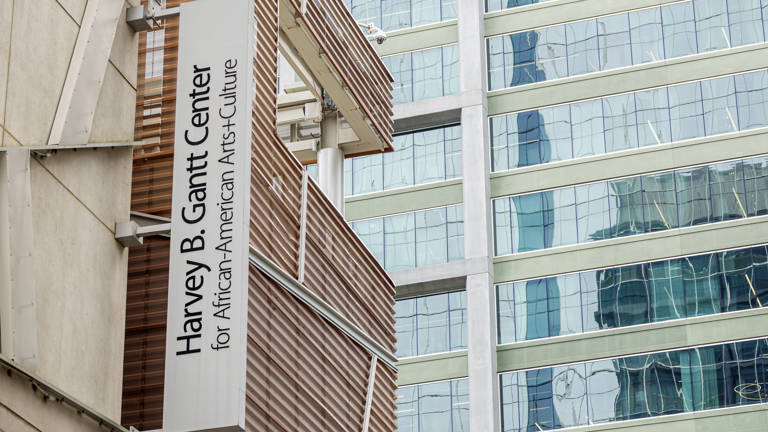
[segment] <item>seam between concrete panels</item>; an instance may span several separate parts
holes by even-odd
[[[633,65],[620,68],[495,90],[488,91],[488,117],[492,116],[563,104],[689,82],[766,68],[763,60],[768,54],[768,43],[762,42],[743,46],[637,65]]]
[[[4,101],[2,117],[2,124],[5,131],[7,134],[6,119],[6,115],[8,104],[8,94],[10,74],[10,67],[12,54],[14,18],[15,14],[15,0],[11,0],[11,8],[8,47],[8,57],[6,66],[5,89]],[[0,138],[0,147],[5,146],[5,135],[3,134]]]
[[[53,179],[65,190],[85,209],[99,222],[106,228],[108,232],[112,233],[114,236],[114,227],[111,227],[106,223],[85,203],[70,189],[54,174],[42,163],[35,157],[31,157],[31,160],[33,160]]]
[[[497,284],[567,273],[667,259],[725,249],[745,247],[768,242],[768,215],[748,218],[642,234],[582,244],[565,246],[494,257],[494,280]]]
[[[753,129],[657,145],[606,153],[592,156],[542,164],[491,173],[491,198],[510,196],[600,181],[636,176],[702,164],[709,164],[729,160],[749,158],[764,154],[768,149],[765,145],[765,141],[768,137],[768,127]]]
[[[595,331],[584,333],[525,341],[497,346],[498,373],[542,368],[657,352],[661,352],[765,337],[768,323],[768,309],[760,308],[666,321]]]

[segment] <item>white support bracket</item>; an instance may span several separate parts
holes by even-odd
[[[88,0],[64,84],[48,141],[50,145],[68,144],[88,142],[91,133],[93,122],[120,16],[124,6],[123,0]]]
[[[129,7],[126,12],[126,23],[136,32],[152,30],[159,20],[178,15],[180,8],[176,7],[164,9],[158,8],[147,9],[144,5],[139,5],[141,6]]]
[[[115,223],[115,239],[125,247],[130,247],[142,245],[144,237],[157,235],[166,236],[170,235],[171,227],[171,223],[166,223],[142,226],[139,226],[134,220]]]
[[[368,382],[368,386],[366,395],[366,399],[363,422],[361,432],[368,432],[369,427],[370,423],[370,415],[372,404],[375,385],[375,380],[377,365],[377,360],[378,360],[376,356],[372,356]]]

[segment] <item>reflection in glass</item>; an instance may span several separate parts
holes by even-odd
[[[456,0],[413,0],[409,1],[403,0],[344,0],[344,4],[357,21],[365,24],[372,23],[383,30],[388,31],[428,24],[456,18]]]
[[[502,284],[496,287],[498,344],[502,344],[648,323],[762,307],[764,301],[768,306],[768,245],[653,262],[601,269],[540,279]]]
[[[518,372],[500,374],[502,430],[506,432],[525,432],[587,425],[760,403],[768,402],[768,393],[765,389],[768,382],[768,338],[719,345],[647,354]]]
[[[445,381],[398,387],[396,391],[397,418],[398,432],[469,432],[468,413],[469,408],[468,389],[468,379]]]
[[[768,27],[765,0],[697,0],[687,1],[533,30],[488,38],[486,42],[489,90],[493,90],[628,66],[757,43],[765,40],[763,27]],[[499,0],[488,0],[488,7],[501,7]],[[516,6],[514,0],[507,7]]]
[[[462,291],[399,300],[395,301],[396,343],[396,355],[400,358],[466,349],[466,293]]]
[[[363,242],[387,271],[392,271],[456,261],[464,259],[463,220],[463,205],[458,205],[409,213],[351,222],[351,226]]]
[[[458,125],[413,132],[394,136],[393,143],[394,152],[375,154],[345,159],[345,195],[368,193],[451,179],[461,176],[461,129]]]
[[[446,46],[382,57],[383,62],[394,78],[393,91],[393,103],[398,104],[412,102],[453,94],[458,91],[458,48],[456,44]]]

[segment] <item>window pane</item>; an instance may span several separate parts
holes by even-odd
[[[669,59],[697,53],[696,32],[694,18],[693,2],[684,2],[661,7],[664,39],[665,57]]]
[[[738,108],[738,113],[741,131],[742,130],[768,126],[768,71],[763,70],[735,76]]]
[[[452,126],[444,129],[445,137],[446,178],[448,179],[457,178],[462,176],[462,145],[461,126]]]
[[[689,317],[719,313],[721,310],[720,279],[721,277],[720,272],[719,261],[716,254],[708,254],[682,259],[683,277],[686,299],[686,310]]]
[[[556,334],[550,334],[550,324],[549,319],[547,282],[546,278],[534,280],[514,283],[515,313],[515,324],[517,335],[517,340],[529,340],[558,335]]]
[[[446,208],[439,208],[415,213],[416,223],[416,266],[424,266],[438,264],[447,262],[447,241]]]
[[[501,411],[502,431],[507,432],[521,432],[526,430],[520,425],[527,423],[527,403],[522,401],[519,395],[521,390],[518,385],[519,373],[512,372],[500,375]]]
[[[674,86],[668,88],[670,111],[671,133],[671,140],[676,141],[704,136],[704,124],[703,109],[700,86],[698,82]]]
[[[402,28],[409,27],[411,19],[410,14],[410,0],[382,0],[382,30],[387,31],[394,30]]]
[[[530,194],[512,198],[511,230],[513,241],[513,253],[536,250],[544,248],[544,232],[541,197],[540,194]]]
[[[375,154],[356,158],[353,161],[353,174],[354,178],[353,187],[353,194],[367,193],[382,190],[382,156],[379,154]]]
[[[415,27],[421,25],[437,22],[441,21],[441,9],[439,0],[411,0],[412,16],[412,21],[411,25]]]
[[[597,28],[595,20],[586,20],[567,24],[565,27],[567,42],[568,66],[568,73],[570,76],[583,74],[599,70],[598,53]]]
[[[395,136],[393,142],[394,151],[392,152],[383,154],[383,162],[384,166],[383,177],[383,187],[385,190],[399,187],[409,186],[414,184],[413,173],[413,134]]]
[[[567,70],[567,66],[565,26],[555,26],[530,32],[535,39],[530,45],[535,47],[536,59],[536,73],[537,81],[549,80],[568,76]],[[516,60],[514,64],[518,64]]]
[[[661,13],[660,8],[654,8],[635,11],[629,13],[630,29],[632,45],[632,54],[633,64],[638,64],[656,61],[664,59],[664,52]]]
[[[469,432],[469,396],[468,379],[459,379],[451,382],[452,404],[452,411],[453,425],[452,432]]]
[[[633,94],[627,94],[604,98],[603,101],[603,108],[606,148],[606,152],[611,152],[634,148],[638,148],[637,122],[635,111],[635,99]]]
[[[600,99],[589,101],[570,104],[571,114],[573,145],[573,153],[575,158],[605,153],[605,149],[603,132],[604,128],[603,123],[602,103]]]
[[[654,145],[664,143],[670,141],[670,130],[667,88],[655,89],[635,93],[635,98],[637,114],[639,146],[645,146]]]
[[[697,39],[699,52],[706,52],[730,47],[728,21],[728,16],[726,8],[726,0],[695,0],[693,3],[695,8]]]
[[[358,221],[353,223],[353,228],[362,241],[375,257],[379,263],[384,264],[384,244],[383,219],[379,218],[377,219],[373,219]]]
[[[414,385],[412,386],[398,387],[395,392],[396,398],[397,432],[418,432],[418,390],[418,386]]]
[[[430,49],[428,50],[416,51],[412,53],[413,73],[413,100],[416,101],[443,96],[442,67],[442,54],[441,49]]]
[[[447,218],[448,248],[448,261],[464,260],[464,232],[463,228],[464,214],[464,209],[463,205],[457,205],[446,208]]]
[[[577,208],[576,208],[578,227],[578,237],[580,243],[588,242],[610,238],[612,229],[611,227],[610,214],[607,184],[603,182],[599,183],[576,186],[576,198]]]
[[[550,302],[549,308],[552,313],[559,314],[559,316],[551,318],[550,322],[557,322],[559,326],[556,334],[562,335],[579,333],[583,332],[580,286],[579,274],[571,274],[550,278],[548,282],[548,287]],[[553,304],[555,298],[559,304]]]
[[[498,343],[503,344],[515,342],[515,327],[514,322],[515,318],[514,309],[515,311],[514,293],[514,283],[502,284],[497,286],[497,297],[498,337]]]
[[[710,214],[709,183],[708,176],[709,170],[707,166],[679,170],[675,172],[679,220],[680,226],[690,226],[708,223]]]
[[[510,168],[508,161],[507,128],[506,129],[507,117],[517,116],[517,114],[512,114],[509,116],[498,116],[490,118],[490,136],[492,171],[499,171],[506,170]]]
[[[540,36],[538,32],[534,31],[527,31],[529,32],[518,33],[507,36],[502,36],[501,38],[508,37],[513,47],[512,58],[511,60],[513,67],[511,75],[507,72],[504,84],[500,87],[492,87],[492,89],[502,88],[510,86],[517,86],[547,79],[543,76],[543,70],[539,69],[536,64],[536,48]],[[505,55],[505,65],[511,61],[507,57],[511,54],[507,52]],[[565,70],[564,60],[561,60],[561,73]]]
[[[764,41],[760,7],[760,0],[738,0],[738,1],[728,1],[728,16],[730,24],[730,28],[731,42],[732,46],[739,46]]]
[[[722,311],[733,311],[760,307],[761,302],[768,290],[766,283],[767,270],[766,265],[766,246],[754,248],[723,252],[719,253],[718,257],[721,262],[724,279],[721,289],[724,304]]]
[[[600,70],[609,70],[631,65],[632,63],[632,52],[630,42],[629,14],[620,14],[597,19],[597,24],[599,40],[599,60]]]
[[[396,355],[401,358],[413,356],[417,355],[417,324],[416,299],[408,299],[404,300],[399,300],[395,302],[395,328],[397,341],[396,344]]]
[[[701,81],[704,117],[706,135],[714,135],[722,133],[733,132],[738,130],[738,123],[735,84],[733,77],[725,77],[723,78]]]
[[[415,184],[419,184],[438,181],[445,179],[445,159],[444,134],[443,129],[434,129],[428,131],[418,132],[413,135],[415,166]]]
[[[671,260],[652,263],[648,264],[648,271],[650,288],[652,299],[652,321],[660,321],[683,318],[686,316],[685,311],[685,300],[681,266],[679,260]]]
[[[711,211],[710,222],[722,221],[747,217],[746,210],[744,205],[745,199],[744,184],[742,164],[739,160],[735,162],[728,162],[710,166],[709,178],[711,198]]]
[[[675,185],[675,180],[673,171],[664,173],[647,175],[642,177],[645,210],[644,215],[647,226],[645,232],[651,232],[670,229],[678,227],[678,215]]]
[[[507,198],[493,200],[494,216],[494,237],[495,255],[499,256],[509,254],[513,252],[512,244],[511,209],[511,199]]]
[[[544,162],[541,155],[541,136],[542,130],[541,126],[542,120],[538,110],[533,111],[511,114],[500,119],[505,119],[506,123],[498,129],[505,131],[505,135],[502,139],[508,144],[508,162],[499,162],[506,165],[510,168],[521,167],[539,164]]]
[[[412,78],[412,71],[411,56],[409,52],[404,54],[385,57],[381,57],[383,62],[392,75],[394,80],[393,87],[393,103],[396,104],[404,103],[413,101]]]
[[[586,394],[586,376],[584,364],[577,364],[573,365],[561,366],[552,368],[552,389],[554,404],[554,416],[557,426],[562,428],[579,426],[588,424],[588,416]]]
[[[576,228],[576,220],[575,197],[574,192],[572,188],[565,188],[541,193],[543,201],[545,232],[545,241],[546,247],[554,247],[573,244],[577,243]]]
[[[443,95],[449,95],[458,93],[459,89],[459,56],[458,45],[454,45],[442,47],[442,63]]]
[[[467,348],[467,322],[466,299],[466,291],[460,291],[458,292],[453,292],[449,294],[450,322],[450,351],[458,350]]]
[[[353,158],[345,158],[344,161],[344,196],[351,196],[353,193],[354,176],[353,173]],[[310,174],[315,181],[319,181],[318,176],[317,164],[313,164],[314,168],[314,175]]]
[[[748,209],[748,216],[754,216],[768,214],[768,156],[750,159],[744,161],[744,172],[746,187],[746,198]]]
[[[618,362],[617,360],[601,360],[599,361],[586,363],[587,389],[588,405],[590,412],[589,419],[594,423],[603,423],[615,420],[617,415],[617,409],[616,405],[620,392]]]
[[[645,232],[643,197],[642,190],[641,177],[634,177],[625,179],[612,181],[608,182],[609,194],[610,194],[611,220],[614,221],[613,230],[610,237],[618,237],[637,234]]]
[[[415,243],[414,214],[404,214],[384,218],[385,246],[386,263],[385,267],[387,271],[391,271],[411,268],[415,267]]]
[[[419,385],[419,432],[443,432],[451,430],[451,402],[450,381]]]
[[[489,90],[501,89],[507,87],[504,76],[504,50],[503,52],[504,37],[496,37],[487,39],[487,60],[488,80]]]
[[[440,18],[444,21],[445,20],[453,19],[457,17],[456,0],[443,0],[441,3],[442,17]]]
[[[523,372],[520,375],[521,381],[520,398],[527,401],[528,413],[527,412],[528,430],[532,431],[552,429],[558,427],[555,423],[552,384],[552,369],[541,369]]]
[[[565,105],[538,110],[539,120],[538,118],[539,130],[532,130],[532,133],[539,133],[538,138],[540,142],[539,148],[541,161],[545,162],[565,160],[573,158],[571,136],[571,125],[568,105]],[[528,119],[529,122],[535,123],[535,119]],[[535,115],[536,111],[531,111],[532,115]],[[531,123],[529,123],[524,126],[529,127]]]
[[[418,355],[424,355],[434,353],[449,351],[449,327],[448,296],[444,294],[416,298],[417,309],[418,337]]]
[[[601,319],[602,315],[599,313],[598,300],[598,284],[603,274],[603,271],[587,271],[579,274],[580,284],[582,295],[582,314],[584,322],[584,332],[597,330],[606,327]]]

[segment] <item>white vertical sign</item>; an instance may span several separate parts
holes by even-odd
[[[253,0],[198,0],[181,4],[180,17],[173,179],[173,195],[163,420],[163,430],[168,432],[195,431],[242,431],[245,427],[245,375],[247,332],[249,202],[252,83],[252,60],[254,55],[255,33],[253,14]]]

